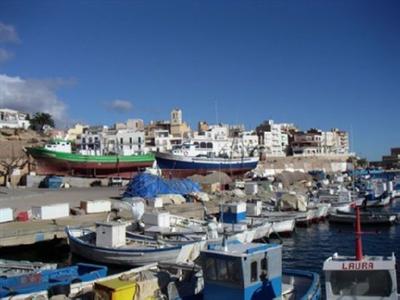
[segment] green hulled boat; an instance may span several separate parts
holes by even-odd
[[[65,142],[59,142],[56,144],[50,144],[43,147],[35,147],[27,148],[27,153],[35,159],[36,163],[36,172],[40,175],[65,175],[91,177],[106,177],[119,176],[125,178],[130,178],[139,171],[143,170],[147,167],[152,167],[155,158],[153,154],[142,154],[122,156],[123,155],[84,155],[76,153],[72,153],[69,143]]]

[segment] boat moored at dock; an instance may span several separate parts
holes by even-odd
[[[206,250],[202,251],[201,256],[201,262],[204,274],[204,284],[203,299],[235,299],[239,300],[262,299],[273,299],[277,298],[288,299],[320,299],[320,288],[319,275],[315,273],[299,270],[286,272],[282,270],[282,246],[273,244],[241,243],[229,243],[227,244],[211,246]]]
[[[76,265],[53,270],[45,270],[35,273],[20,275],[4,279],[0,279],[0,297],[5,297],[23,294],[35,293],[36,292],[47,291],[50,295],[68,291],[71,283],[83,282],[101,278],[107,275],[107,267],[97,265],[80,263]]]
[[[355,256],[339,256],[336,252],[333,256],[326,259],[323,265],[323,269],[325,276],[326,300],[341,299],[387,299],[396,300],[400,299],[397,289],[396,268],[396,259],[394,255],[388,257],[382,256],[364,256],[362,251],[361,230],[361,219],[359,209],[360,208],[356,207],[355,218]]]
[[[134,236],[129,237],[129,235],[126,231],[126,224],[115,222],[96,223],[96,231],[83,228],[71,228],[67,227],[66,231],[71,252],[79,256],[101,263],[119,265],[140,266],[151,263],[158,262],[172,262],[176,263],[196,258],[202,246],[206,242],[197,240],[187,241],[183,243],[168,243],[168,241],[155,239],[141,238]]]

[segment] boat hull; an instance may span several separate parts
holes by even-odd
[[[282,283],[286,285],[293,285],[293,290],[288,294],[283,296],[282,298],[285,299],[317,300],[321,299],[321,295],[320,278],[318,274],[313,272],[304,271],[295,269],[287,269],[282,271]]]
[[[92,156],[67,153],[59,153],[41,148],[28,148],[27,151],[35,160],[36,164],[36,173],[39,175],[54,175],[67,176],[92,177],[96,177],[100,178],[116,176],[129,179],[138,172],[143,170],[148,167],[151,167],[154,161],[154,157],[150,155],[120,156]]]
[[[78,236],[81,234],[85,234],[83,230],[79,229],[68,229],[66,230],[70,247],[72,253],[90,260],[102,263],[117,265],[141,266],[152,263],[159,262],[170,262],[175,263],[185,261],[191,254],[196,246],[201,247],[198,243],[189,243],[184,245],[170,246],[166,246],[165,248],[151,249],[119,248],[106,248],[98,247],[92,244],[80,240]]]
[[[360,220],[361,224],[364,225],[377,225],[388,226],[393,225],[396,220],[396,216],[394,215],[382,215],[376,214],[378,215],[361,215]],[[332,223],[336,223],[353,225],[355,223],[356,217],[354,214],[348,214],[334,213],[329,215],[329,222]]]
[[[168,153],[163,153],[157,152],[155,155],[158,167],[161,169],[164,176],[183,178],[196,174],[205,175],[215,171],[223,172],[231,176],[237,176],[242,175],[251,170],[257,167],[258,161],[260,159],[253,157],[228,159],[220,158],[187,157],[183,156],[175,155]]]
[[[103,266],[81,263],[76,264],[78,265],[52,270],[45,270],[35,273],[21,275],[4,279],[0,279],[0,297],[4,297],[47,291],[51,293],[59,287],[69,286],[72,282],[85,282],[105,277],[107,274],[107,267]]]

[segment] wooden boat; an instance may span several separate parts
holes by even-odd
[[[6,278],[19,275],[30,273],[38,272],[44,270],[51,270],[57,268],[57,264],[38,262],[22,261],[10,260],[0,259],[0,278]]]
[[[364,256],[362,251],[361,230],[361,217],[358,206],[356,207],[355,220],[355,256],[340,256],[336,253],[331,257],[325,260],[323,267],[325,275],[326,300],[353,299],[364,299],[369,300],[388,299],[395,300],[400,299],[397,289],[396,268],[396,259],[393,253],[391,257],[377,256]]]
[[[360,215],[360,220],[363,225],[392,225],[396,222],[397,218],[396,214],[376,212],[372,211],[363,211]],[[351,224],[355,224],[356,216],[355,212],[351,210],[337,210],[336,212],[329,215],[329,222],[332,223]]]
[[[107,275],[107,267],[98,265],[79,263],[78,265],[52,270],[45,270],[35,273],[20,275],[4,279],[0,279],[0,297],[4,297],[22,294],[34,293],[35,292],[46,291],[50,294],[56,294],[60,292],[64,292],[68,290],[71,283],[78,282],[83,282],[103,277]]]
[[[272,233],[274,233],[280,235],[288,235],[292,234],[295,229],[295,219],[291,218],[286,218],[288,219],[272,220]]]
[[[136,236],[129,237],[126,233],[125,224],[114,224],[117,222],[111,222],[107,223],[98,223],[96,231],[83,228],[71,228],[67,227],[66,230],[71,251],[73,253],[88,259],[99,262],[109,264],[136,266],[140,266],[156,262],[180,262],[188,260],[190,258],[194,259],[199,253],[201,246],[199,241],[191,241],[184,243],[169,243],[164,240],[141,238],[141,239]]]

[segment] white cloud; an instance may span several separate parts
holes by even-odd
[[[66,106],[56,95],[55,90],[62,84],[59,79],[55,81],[55,83],[50,80],[39,80],[23,79],[19,77],[12,77],[4,74],[0,74],[0,107],[14,109],[29,113],[42,112],[50,113],[58,123],[64,121],[66,116]]]
[[[10,52],[2,48],[0,48],[0,63],[6,62],[7,61],[14,57],[13,53]]]
[[[0,43],[19,43],[20,41],[18,34],[14,27],[14,26],[5,24],[0,22]]]
[[[111,102],[108,106],[108,107],[117,112],[125,112],[130,111],[133,109],[133,105],[130,101],[118,99],[112,101]]]
[[[0,22],[0,42],[7,43],[7,42],[12,43],[16,43],[20,42],[20,40],[17,33],[15,29],[12,25],[7,25],[3,23]]]

